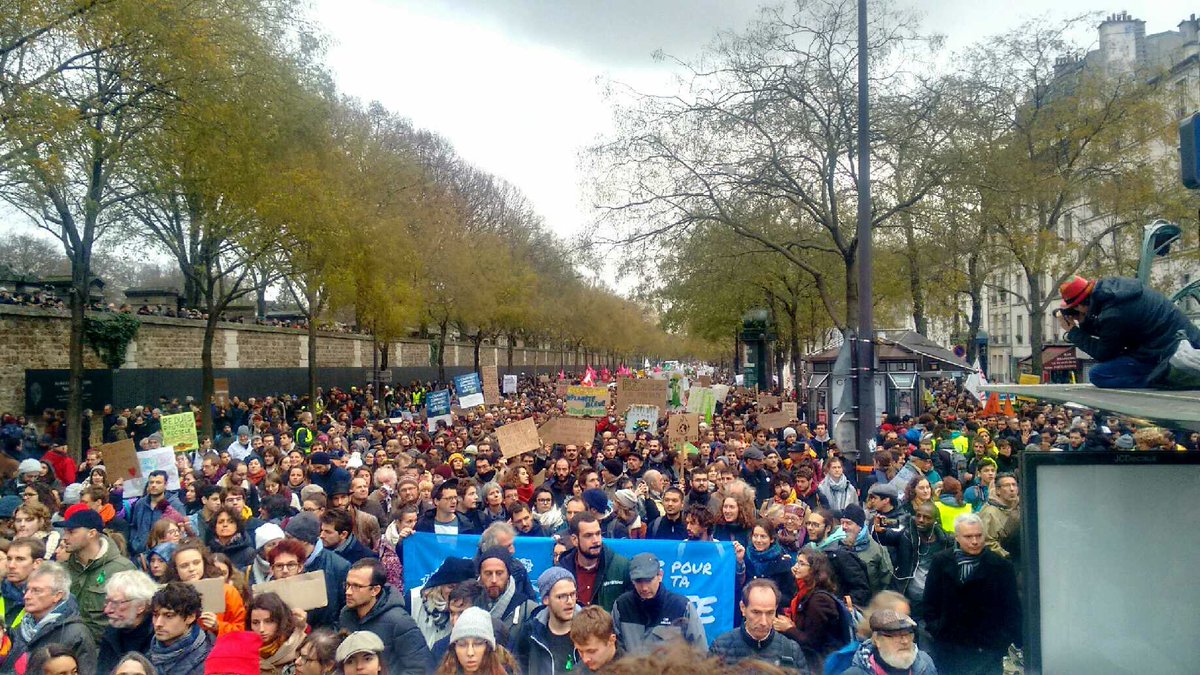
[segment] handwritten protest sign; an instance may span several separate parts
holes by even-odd
[[[290,609],[304,611],[326,607],[328,602],[324,572],[319,570],[280,580],[274,580],[252,585],[252,591],[254,596],[269,592],[276,593]]]
[[[657,406],[639,404],[631,406],[626,414],[626,433],[631,437],[639,431],[648,431],[654,434],[657,430],[658,421],[660,414],[660,408]]]
[[[227,378],[214,378],[214,398],[217,405],[222,406],[226,405],[229,401],[229,382]]]
[[[582,447],[590,446],[595,438],[595,421],[585,418],[557,417],[549,420],[539,429],[539,435],[544,442],[559,445],[576,445]]]
[[[567,415],[587,417],[601,417],[607,415],[608,391],[607,387],[597,387],[569,386],[565,401]]]
[[[220,578],[210,578],[189,582],[200,593],[202,604],[202,611],[220,614],[224,612],[226,608],[225,598],[224,579]]]
[[[140,477],[135,479],[128,479],[123,482],[123,494],[128,497],[143,496],[147,478],[152,471],[165,471],[168,477],[167,490],[180,490],[180,478],[175,460],[175,451],[169,447],[156,448],[158,449],[137,452],[137,456],[140,467]]]
[[[716,384],[712,386],[715,398],[717,402],[724,403],[730,391],[729,385]]]
[[[517,375],[505,375],[503,379],[503,393],[510,395],[517,393],[518,381]]]
[[[671,447],[677,450],[685,443],[699,441],[699,415],[694,413],[672,413],[668,419],[668,436]]]
[[[496,428],[495,434],[503,456],[509,458],[536,450],[540,447],[538,428],[532,418],[526,418],[517,422],[512,422]]]
[[[484,405],[484,395],[481,381],[478,373],[469,373],[464,375],[453,376],[454,386],[458,397],[459,403],[462,408],[469,408]]]
[[[689,391],[689,395],[686,409],[687,412],[696,413],[702,416],[706,422],[711,423],[713,415],[715,411],[716,399],[714,391],[709,387],[692,386]]]
[[[161,418],[161,427],[163,438],[163,446],[173,448],[175,452],[193,451],[198,449],[199,444],[194,412],[189,412],[172,415],[166,415]]]
[[[135,445],[133,439],[126,439],[118,442],[104,444],[99,447],[103,463],[110,479],[122,478],[128,480],[142,478],[141,465],[138,459]]]
[[[639,379],[623,377],[617,379],[617,385],[615,413],[619,415],[623,414],[630,406],[639,404],[656,406],[660,407],[660,413],[665,413],[668,391],[668,382],[664,379]]]
[[[764,409],[770,409],[778,406],[780,402],[780,397],[778,396],[766,394],[758,394],[758,400],[759,406]]]
[[[482,381],[483,395],[485,404],[492,405],[500,404],[501,396],[499,385],[499,376],[497,366],[491,365],[484,365],[482,369],[481,377]]]
[[[793,417],[783,412],[774,412],[776,413],[763,414],[758,417],[758,424],[760,429],[782,429],[787,427]]]
[[[781,405],[781,411],[789,415],[789,420],[798,420],[798,404],[795,402],[783,402]]]
[[[447,426],[453,423],[450,391],[446,389],[429,392],[426,398],[426,422],[428,431],[433,432],[438,430],[438,421],[444,421]]]
[[[560,380],[556,383],[555,394],[555,398],[565,399],[570,388],[570,384],[569,381],[564,380]]]

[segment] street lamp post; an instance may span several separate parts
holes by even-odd
[[[875,356],[873,338],[873,297],[871,219],[869,106],[867,0],[858,0],[858,118],[857,143],[859,172],[858,177],[857,229],[858,283],[858,325],[854,336],[856,340],[856,364],[857,442],[859,454],[869,456],[868,445],[875,434],[876,417],[874,395]]]

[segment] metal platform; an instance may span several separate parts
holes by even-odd
[[[1010,385],[989,383],[985,388],[986,392],[1005,393],[1059,403],[1070,403],[1097,410],[1115,413],[1119,415],[1144,419],[1172,428],[1200,431],[1200,390],[1173,391],[1145,389],[1102,389],[1089,384],[1037,385]]]

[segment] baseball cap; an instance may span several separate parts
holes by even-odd
[[[641,553],[634,556],[630,561],[629,567],[631,580],[636,581],[643,581],[653,579],[660,573],[661,569],[659,560],[653,553]]]
[[[90,509],[87,505],[78,504],[68,509],[68,515],[64,520],[54,524],[57,527],[66,529],[85,528],[94,529],[98,531],[104,531],[104,523],[102,518],[99,513]]]

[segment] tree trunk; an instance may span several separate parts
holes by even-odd
[[[515,344],[515,336],[509,333],[506,347],[507,367],[510,372],[513,367]]]
[[[85,452],[82,429],[84,365],[83,360],[83,337],[88,291],[88,266],[86,261],[80,261],[77,256],[72,261],[72,290],[70,298],[69,379],[67,439],[70,452],[76,460],[81,459]]]
[[[909,287],[912,303],[912,314],[916,333],[928,336],[928,320],[925,309],[920,266],[918,262],[918,250],[916,242],[914,229],[909,214],[901,215],[906,243],[906,255],[908,267],[908,275]]]
[[[967,361],[972,364],[979,356],[979,351],[977,339],[982,322],[983,304],[983,279],[979,272],[980,257],[978,253],[972,253],[968,258],[968,294],[971,306],[967,334]],[[981,361],[981,366],[984,372],[988,373],[988,365]]]
[[[445,348],[448,328],[447,322],[443,321],[439,326],[438,345],[438,357],[437,361],[438,373],[438,380],[441,384],[446,382],[445,367]]]
[[[309,401],[310,409],[315,409],[317,397],[318,380],[317,333],[317,325],[315,319],[310,317],[307,323],[308,345],[307,343],[308,365],[307,373]]]
[[[798,302],[789,313],[789,317],[792,325],[790,340],[791,361],[793,376],[793,388],[796,402],[801,399],[802,386],[801,377],[801,352],[799,336]]]
[[[1042,320],[1047,304],[1043,297],[1041,289],[1041,280],[1038,274],[1027,272],[1026,275],[1029,287],[1027,306],[1030,312],[1029,318],[1030,330],[1031,364],[1032,373],[1040,377],[1043,369],[1042,354],[1044,339],[1044,321]]]
[[[217,315],[210,304],[205,327],[202,345],[202,392],[201,399],[203,403],[202,422],[201,432],[202,438],[214,439],[212,405],[215,395],[215,373],[212,353],[217,319]]]
[[[474,372],[479,372],[480,368],[480,353],[482,338],[477,334],[473,340],[473,358]]]

